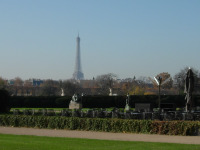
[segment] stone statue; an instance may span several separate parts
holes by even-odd
[[[128,92],[126,100],[126,105],[129,105],[129,96],[130,98],[129,94]]]
[[[110,96],[114,95],[112,93],[112,88],[109,88],[110,94],[109,92],[109,96]]]
[[[79,99],[77,94],[75,94],[72,96],[72,100],[70,101],[74,102],[78,102]]]
[[[69,109],[81,109],[82,107],[82,103],[80,99],[80,96],[78,94],[74,94],[72,97],[72,98],[69,104]]]
[[[130,98],[129,93],[127,94],[126,103],[125,110],[128,111],[132,108],[129,106],[129,104]]]
[[[186,98],[186,109],[187,113],[189,110],[190,112],[193,105],[192,92],[193,94],[194,88],[194,74],[191,68],[189,68],[189,70],[187,72],[185,80],[185,86],[184,93],[186,93],[185,100]]]
[[[61,96],[65,96],[63,88],[61,88]]]

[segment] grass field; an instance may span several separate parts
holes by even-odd
[[[30,136],[14,135],[10,135],[0,134],[0,150],[198,150],[200,149],[200,145],[196,145],[176,144],[161,143],[139,142],[119,141],[99,140],[84,139],[72,138],[64,138],[46,137]]]

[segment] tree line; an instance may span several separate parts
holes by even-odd
[[[71,80],[66,80],[62,81],[62,80],[57,81],[50,79],[44,80],[39,84],[34,84],[28,80],[23,81],[21,78],[17,77],[14,79],[12,84],[9,84],[7,80],[1,77],[0,78],[0,88],[6,89],[12,96],[60,96],[63,90],[65,95],[73,95],[74,93],[81,94],[83,93],[87,95],[125,95],[128,93],[131,95],[156,95],[158,91],[157,90],[157,86],[150,78],[146,77],[139,77],[137,80],[136,77],[119,80],[116,74],[110,73],[106,74],[100,75],[90,80],[80,80],[80,81],[69,79]],[[184,90],[185,78],[188,68],[186,67],[182,69],[173,77],[167,72],[163,72],[157,75],[156,74],[156,78],[161,77],[164,82],[168,78],[168,82],[162,86],[161,94],[172,95],[172,94],[176,95],[180,95],[184,94]],[[195,93],[199,95],[199,84],[200,80],[199,71],[193,67],[192,69],[195,75]]]

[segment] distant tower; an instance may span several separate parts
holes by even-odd
[[[76,40],[77,41],[76,54],[76,59],[75,66],[75,70],[73,74],[73,79],[78,80],[83,80],[84,78],[84,74],[82,72],[81,66],[80,51],[80,39],[79,34]]]

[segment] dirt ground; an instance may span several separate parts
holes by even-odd
[[[158,135],[142,134],[122,133],[114,133],[102,132],[84,131],[64,130],[41,129],[29,128],[6,127],[0,127],[0,134],[6,134],[25,135],[45,136],[56,137],[65,137],[78,138],[97,139],[111,140],[130,141],[138,141],[153,142],[172,143],[192,144],[200,144],[200,136],[178,136]]]

